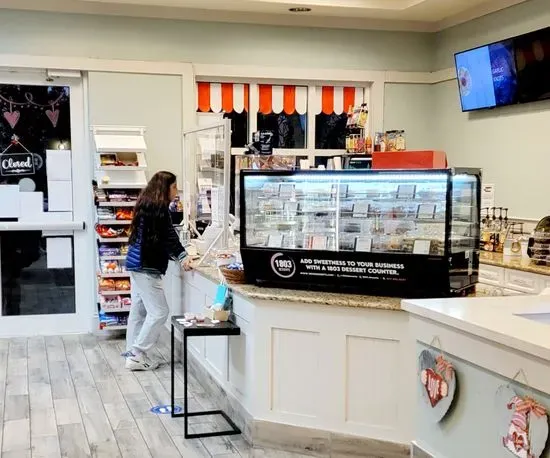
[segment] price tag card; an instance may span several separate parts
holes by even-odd
[[[311,240],[311,249],[314,250],[326,250],[327,246],[327,237],[325,236],[313,236]]]
[[[413,254],[429,255],[430,253],[431,245],[431,241],[429,240],[415,240],[413,250]]]
[[[353,217],[367,217],[369,212],[370,204],[365,201],[361,201],[363,202],[358,202],[354,203],[353,208]]]
[[[417,218],[420,219],[434,219],[435,212],[436,210],[436,205],[432,204],[420,204],[418,207],[417,214]]]
[[[398,187],[397,194],[397,198],[400,199],[414,199],[416,190],[416,185],[399,185]]]
[[[286,213],[291,216],[296,216],[298,208],[298,203],[296,202],[285,202],[283,208],[285,212]]]
[[[293,197],[294,195],[295,188],[295,184],[293,183],[280,183],[279,186],[279,196],[280,198],[289,199]]]
[[[358,252],[371,252],[372,250],[372,239],[367,237],[356,237],[355,242],[355,251]]]
[[[283,239],[283,235],[279,234],[271,234],[268,236],[267,243],[267,247],[274,248],[281,248],[282,246]]]

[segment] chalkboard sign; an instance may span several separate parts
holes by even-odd
[[[0,155],[0,176],[12,176],[35,175],[35,168],[33,154],[29,152],[24,153],[6,154]]]

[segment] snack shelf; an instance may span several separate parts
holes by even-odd
[[[130,308],[127,304],[132,288],[130,272],[114,272],[122,269],[126,258],[126,246],[129,242],[128,231],[132,219],[116,219],[123,217],[131,217],[140,191],[147,185],[146,172],[147,169],[145,131],[144,127],[118,126],[92,126],[93,135],[96,153],[94,178],[97,185],[95,190],[97,211],[96,223],[107,228],[100,228],[95,236],[98,243],[96,272],[97,290],[97,304],[99,312],[99,329],[105,331],[118,331],[127,329],[126,321]],[[115,237],[102,237],[99,233],[115,235]],[[117,300],[117,296],[123,296],[123,301]],[[101,288],[113,288],[109,290]]]
[[[101,261],[106,261],[121,260],[125,260],[126,258],[126,256],[122,255],[113,255],[111,256],[108,255],[104,256],[100,256],[99,259]]]
[[[144,165],[141,165],[143,166],[99,166],[98,165],[97,170],[104,171],[133,171],[146,170],[148,166]]]
[[[106,313],[129,313],[130,311],[131,305],[130,307],[122,308],[106,308],[102,306],[101,305],[101,310]]]
[[[117,189],[121,190],[128,189],[143,189],[146,185],[146,183],[115,183],[111,184],[107,183],[108,184],[102,183],[98,183],[98,189]]]
[[[130,277],[130,273],[128,272],[120,272],[118,273],[98,273],[98,277],[99,276],[102,278],[126,278]]]
[[[98,235],[97,234],[97,239],[102,243],[128,243],[129,241],[129,237],[119,237],[107,238],[103,238]]]
[[[117,291],[113,290],[114,291],[100,291],[99,290],[98,295],[103,296],[112,296],[125,295],[129,295],[131,294],[131,290],[121,290]]]
[[[136,203],[135,201],[126,201],[118,202],[112,201],[109,201],[105,202],[98,202],[98,206],[101,207],[133,207],[137,204]]]
[[[105,326],[101,327],[100,325],[100,330],[105,331],[110,331],[125,330],[127,329],[127,325],[113,325],[109,326]]]
[[[98,224],[107,225],[131,225],[132,220],[126,220],[108,219],[104,219],[98,218],[97,220]]]

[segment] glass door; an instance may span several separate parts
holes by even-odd
[[[75,177],[91,176],[86,144],[84,93],[81,78],[47,78],[45,71],[34,73],[0,73],[0,273],[1,281],[0,336],[87,332],[93,329],[93,255],[90,232],[85,230],[85,221],[91,221],[90,182]]]

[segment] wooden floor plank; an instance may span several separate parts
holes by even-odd
[[[31,445],[30,440],[30,419],[22,419],[20,420],[5,421],[3,427],[2,457],[5,453],[12,452],[27,453],[30,449]]]
[[[92,457],[84,428],[81,422],[72,424],[59,425],[58,429],[59,442],[62,458],[90,458]]]
[[[36,436],[32,437],[32,443],[31,454],[32,458],[61,458],[61,452],[59,444],[59,440],[57,434],[53,435]]]
[[[174,444],[171,438],[162,424],[159,418],[153,416],[146,418],[142,418],[136,419],[138,426],[153,457],[156,458],[181,458],[182,456]]]
[[[136,427],[119,429],[115,431],[115,436],[122,454],[123,458],[149,458],[152,456],[139,429],[136,424]],[[189,458],[186,455],[185,458]]]

